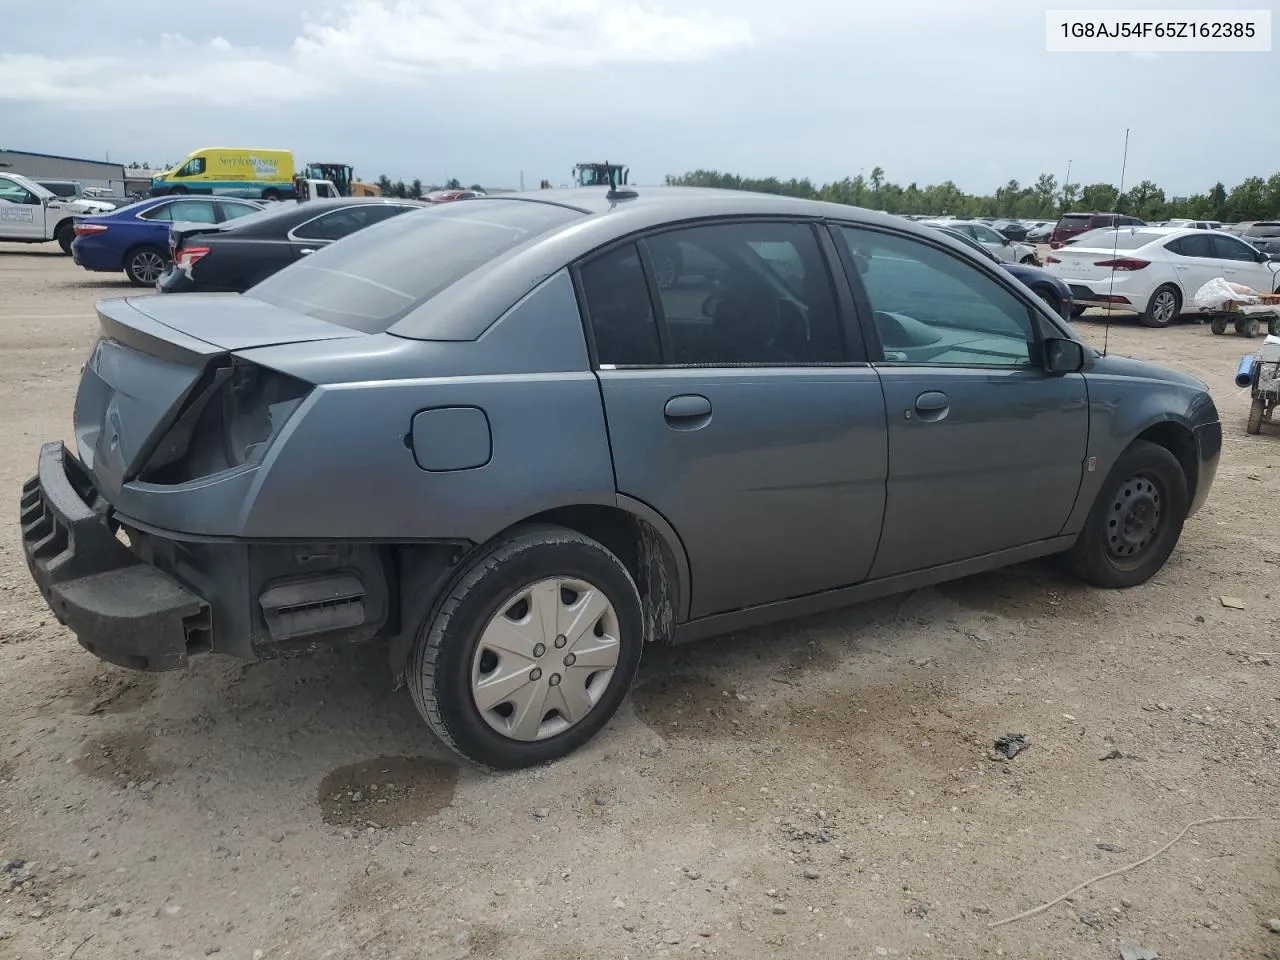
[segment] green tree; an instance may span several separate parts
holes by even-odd
[[[456,178],[450,178],[446,184],[446,189],[453,190],[461,189],[461,182]]]
[[[415,178],[410,186],[410,194],[412,198],[417,198],[423,195],[424,191],[422,183],[420,179]]]
[[[388,196],[392,195],[393,186],[392,182],[388,176],[384,174],[378,177],[377,182],[380,192],[384,196]]]

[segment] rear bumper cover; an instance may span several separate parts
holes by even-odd
[[[332,542],[269,543],[228,538],[197,537],[155,529],[116,514],[96,490],[87,469],[60,441],[41,447],[37,475],[23,485],[20,506],[21,537],[29,571],[56,618],[75,634],[80,644],[102,660],[133,669],[156,671],[183,668],[192,654],[214,651],[249,660],[271,656],[288,647],[369,640],[394,628],[396,619],[390,591],[393,578],[385,548],[370,543]],[[121,528],[128,535],[129,547],[116,536]]]
[[[186,666],[189,648],[207,649],[212,616],[208,603],[163,572],[139,560],[116,536],[105,511],[93,504],[92,485],[81,463],[59,442],[45,444],[40,451],[37,475],[23,485],[20,506],[20,525],[24,553],[32,577],[57,619],[75,634],[81,645],[105,661],[136,669],[165,670]]]

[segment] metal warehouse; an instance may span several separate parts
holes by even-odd
[[[124,170],[122,164],[30,152],[0,149],[0,169],[26,176],[33,179],[55,179],[79,181],[83,186],[108,188],[115,194],[124,194]]]

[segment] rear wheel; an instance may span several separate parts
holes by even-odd
[[[1151,296],[1145,309],[1139,319],[1144,326],[1160,328],[1167,327],[1181,313],[1181,295],[1176,287],[1167,284],[1158,288]]]
[[[1135,442],[1117,459],[1098,496],[1075,546],[1064,556],[1069,568],[1081,579],[1100,588],[1126,588],[1144,583],[1160,570],[1178,542],[1189,507],[1188,481],[1177,458],[1163,446],[1140,440]]]
[[[178,185],[171,188],[168,192],[173,195],[186,195],[190,191],[184,186]]]
[[[270,189],[263,191],[261,198],[269,202],[277,202],[281,200],[281,195],[279,191],[274,189]]]
[[[1057,293],[1049,287],[1038,286],[1032,288],[1034,293],[1044,302],[1046,303],[1055,314],[1060,316],[1062,312],[1062,305],[1061,300]]]
[[[1083,315],[1087,308],[1085,305],[1076,305],[1072,307],[1071,316],[1074,319],[1078,318]]]
[[[71,252],[71,245],[75,238],[74,226],[72,221],[68,220],[58,225],[56,229],[54,238],[59,245],[62,252],[69,255]]]
[[[1039,261],[1035,254],[1028,254],[1021,259],[1020,263],[1024,265],[1039,266]]]
[[[129,280],[137,286],[153,286],[165,270],[166,260],[165,254],[156,247],[144,246],[135,248],[127,253],[124,262],[124,270]]]
[[[1266,408],[1266,404],[1263,398],[1259,397],[1253,399],[1251,405],[1246,427],[1246,433],[1252,435],[1256,435],[1260,434]]]
[[[643,620],[637,587],[623,563],[599,542],[555,525],[524,528],[493,546],[464,568],[437,609],[420,623],[407,676],[415,705],[433,731],[452,749],[475,762],[502,770],[528,767],[563,757],[591,739],[608,722],[624,698],[640,663],[643,641]]]

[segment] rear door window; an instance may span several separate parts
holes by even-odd
[[[1218,257],[1225,260],[1245,262],[1257,262],[1257,256],[1255,250],[1245,243],[1231,237],[1220,235],[1209,235],[1208,239],[1212,241]]]
[[[340,209],[320,216],[297,227],[292,231],[292,236],[299,240],[333,242],[373,224],[408,211],[409,207],[390,204],[376,204]]]
[[[1178,238],[1166,244],[1166,248],[1178,255],[1197,258],[1217,259],[1218,255],[1214,249],[1211,236],[1196,234]]]

